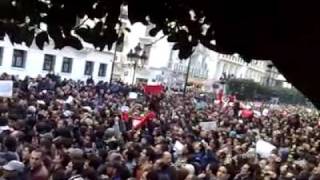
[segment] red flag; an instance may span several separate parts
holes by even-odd
[[[145,85],[144,88],[144,93],[146,94],[155,95],[160,94],[164,92],[164,87],[161,85]]]
[[[128,121],[129,119],[129,107],[127,106],[122,106],[121,109],[121,119],[124,121]]]
[[[132,125],[133,129],[137,129],[141,127],[143,124],[141,123],[143,123],[141,119],[139,118],[140,119],[135,119],[132,121]]]
[[[134,119],[132,123],[133,123],[133,128],[136,129],[140,128],[148,122],[152,120],[152,119],[156,117],[156,116],[155,112],[151,112],[153,111],[149,112],[146,115],[139,117],[132,118]]]
[[[221,102],[222,102],[224,94],[222,89],[220,90],[219,91],[217,95],[217,99]]]
[[[241,116],[241,117],[247,119],[251,119],[252,118],[254,114],[252,110],[248,109],[244,109],[243,111],[242,109]]]
[[[223,104],[223,98],[224,96],[223,89],[220,89],[216,91],[215,94],[215,104],[219,104],[221,107]]]
[[[122,112],[121,117],[123,121],[128,121],[129,119],[129,113],[127,112]]]

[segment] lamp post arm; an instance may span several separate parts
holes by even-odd
[[[192,61],[191,57],[190,57],[187,68],[187,72],[184,85],[183,96],[187,95],[186,94],[188,81],[189,79],[189,75],[191,64],[191,59]]]
[[[183,92],[183,96],[185,96],[187,91],[187,86],[189,78],[190,69],[193,56],[193,54],[195,50],[193,50],[191,56],[190,56],[187,68],[187,71],[185,79]]]

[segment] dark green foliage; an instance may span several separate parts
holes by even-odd
[[[275,87],[271,87],[262,85],[253,81],[254,80],[242,79],[232,79],[228,81],[227,82],[228,92],[231,93],[237,93],[240,100],[259,100],[266,101],[270,100],[271,97],[278,97],[281,103],[296,104],[304,104],[306,103],[306,99],[303,94],[302,94],[297,90],[295,88],[287,89],[289,88]]]
[[[46,42],[49,43],[49,40],[47,32],[43,32],[45,31],[38,33],[35,39],[36,44],[39,48],[40,49],[42,50],[44,46],[45,41]]]

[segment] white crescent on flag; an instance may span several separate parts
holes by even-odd
[[[138,127],[141,123],[141,120],[138,120],[136,119],[132,121],[133,128],[134,128]]]

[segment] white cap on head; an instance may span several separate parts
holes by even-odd
[[[20,173],[23,173],[25,169],[25,165],[21,162],[20,161],[12,160],[2,167],[4,170],[9,171],[16,171]]]

